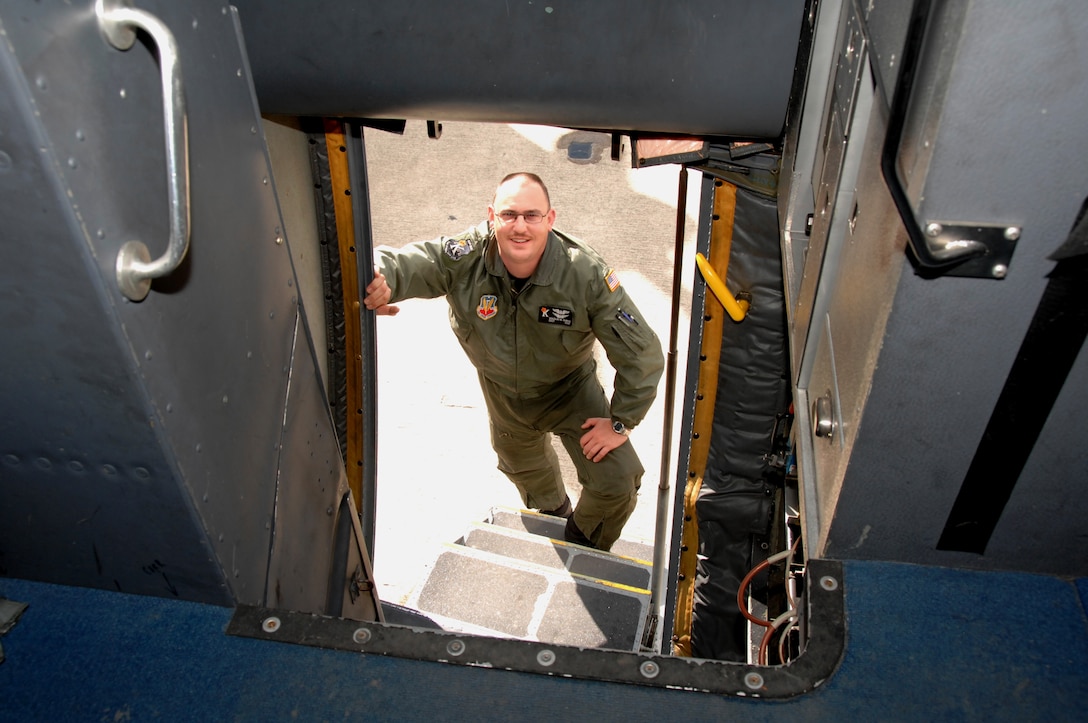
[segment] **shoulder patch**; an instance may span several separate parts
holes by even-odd
[[[620,286],[620,281],[617,274],[614,269],[609,269],[604,278],[610,292],[616,291]]]
[[[455,262],[468,254],[474,249],[471,240],[467,238],[450,238],[445,241],[444,250],[445,254]]]

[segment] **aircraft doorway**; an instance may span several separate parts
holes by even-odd
[[[633,170],[626,142],[619,161],[610,160],[610,135],[549,127],[459,123],[444,124],[440,139],[428,138],[424,122],[409,122],[403,136],[366,128],[365,141],[374,244],[399,247],[413,241],[455,234],[482,221],[498,180],[508,172],[523,170],[539,173],[548,185],[558,215],[556,227],[589,243],[613,266],[668,352],[678,176],[676,165]],[[378,424],[375,576],[383,602],[406,604],[426,579],[431,565],[445,544],[456,541],[495,507],[521,508],[516,488],[499,472],[490,446],[487,416],[476,375],[449,328],[445,299],[402,302],[400,315],[377,319]],[[652,543],[660,478],[665,380],[663,376],[657,400],[632,438],[646,471],[635,511],[625,528],[623,538]],[[678,345],[680,359],[685,358],[692,270],[684,268]],[[686,242],[694,249],[698,211],[698,183],[692,183],[687,206]],[[572,501],[578,497],[577,475],[557,439],[555,445]],[[613,373],[598,345],[602,382],[609,394]],[[678,369],[677,389],[684,388],[683,368]],[[693,250],[684,264],[692,266]]]

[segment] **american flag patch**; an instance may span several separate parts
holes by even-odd
[[[605,276],[605,281],[611,293],[612,292],[619,288],[620,284],[619,278],[614,269],[610,269]]]

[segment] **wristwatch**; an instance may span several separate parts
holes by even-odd
[[[612,419],[612,429],[615,433],[620,434],[626,436],[630,436],[630,431],[620,420]]]

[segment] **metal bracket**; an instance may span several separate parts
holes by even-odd
[[[957,258],[968,257],[963,261],[945,271],[945,275],[1001,279],[1007,275],[1014,249],[1021,232],[1020,227],[996,224],[972,224],[932,221],[925,224],[924,232],[932,257],[954,263]]]

